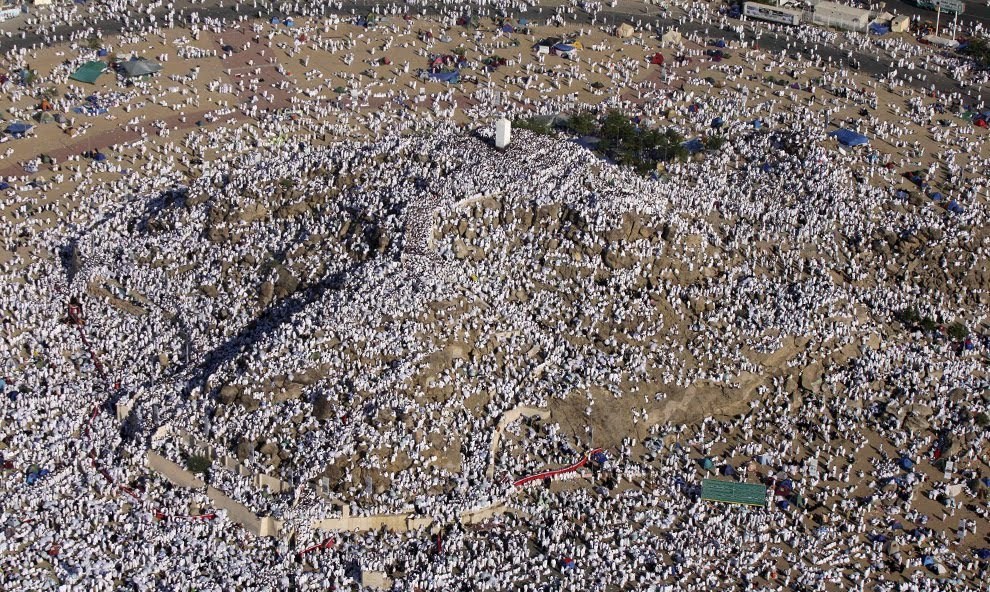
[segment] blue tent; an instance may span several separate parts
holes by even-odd
[[[720,117],[716,117],[712,120],[711,127],[717,129],[721,128],[724,123],[724,119]]]
[[[947,210],[953,213],[959,214],[963,213],[963,209],[961,205],[955,200],[951,200],[947,206]]]
[[[459,70],[444,72],[434,72],[430,73],[430,77],[435,80],[442,82],[454,83],[455,84],[460,82]]]
[[[514,33],[514,29],[510,24],[506,24],[501,27],[502,32],[505,33]]]
[[[273,17],[270,21],[270,24],[274,25],[278,25],[281,24],[281,20],[277,17]]]
[[[528,25],[528,19],[524,18],[520,18],[518,22],[519,22],[519,24],[523,26]]]
[[[722,474],[726,476],[731,476],[735,475],[736,472],[734,468],[729,464],[727,464],[723,466]]]
[[[990,559],[990,548],[980,548],[975,551],[977,557],[983,560]]]
[[[853,147],[868,144],[869,140],[867,136],[845,129],[840,129],[830,133],[829,135],[834,137],[842,144],[846,146]]]
[[[103,153],[101,152],[97,152],[94,157],[94,160],[98,162],[102,162],[107,160],[107,156]]]
[[[943,195],[941,192],[935,191],[930,194],[930,198],[934,201],[940,201],[943,199]]]
[[[592,460],[597,463],[602,464],[606,463],[608,459],[606,454],[602,450],[594,453],[591,457]]]
[[[29,124],[21,122],[12,122],[6,127],[5,131],[15,136],[22,136],[33,127]]]
[[[6,182],[0,182],[0,190],[5,190],[10,188],[10,184]],[[0,380],[0,389],[1,391],[4,385],[5,387],[5,382],[4,384],[2,380]]]
[[[709,458],[705,458],[700,461],[700,463],[703,469],[707,470],[711,470],[714,466],[714,465],[713,461]]]
[[[753,120],[752,124],[755,130],[756,129],[761,129],[763,126],[763,122],[759,119],[755,119],[757,120]]]
[[[107,49],[102,48],[98,50],[97,55],[100,57],[104,57],[108,56],[109,53]]]
[[[911,470],[915,464],[908,457],[904,456],[899,459],[898,464],[903,470]]]
[[[294,25],[294,21],[292,18],[289,18],[285,19],[284,24],[287,27],[293,27]]]
[[[869,32],[873,34],[880,35],[884,35],[890,32],[890,28],[884,25],[876,23],[871,23],[869,26]]]
[[[697,138],[693,139],[682,144],[687,149],[689,153],[694,154],[703,150],[704,148],[703,144],[701,140]]]
[[[558,43],[551,48],[558,52],[570,52],[576,50],[575,46],[569,44],[563,43]]]

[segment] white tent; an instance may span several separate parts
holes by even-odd
[[[635,30],[633,26],[627,23],[623,23],[616,27],[615,35],[621,38],[627,38],[632,37],[635,32]]]
[[[661,41],[666,44],[682,44],[682,36],[678,31],[674,30],[669,30],[661,36]]]
[[[932,35],[926,35],[923,39],[933,45],[954,49],[958,47],[959,45],[958,41],[948,38]]]

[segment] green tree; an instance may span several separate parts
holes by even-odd
[[[597,121],[594,115],[588,111],[582,111],[571,116],[566,123],[566,128],[571,132],[580,136],[592,135],[598,130]]]
[[[916,307],[908,307],[898,312],[896,316],[902,322],[907,325],[912,327],[917,325],[921,319],[920,315]]]
[[[191,455],[187,458],[186,465],[188,470],[195,474],[205,474],[207,470],[211,467],[211,461],[207,457],[200,455]]]
[[[990,40],[984,37],[971,37],[967,46],[962,52],[972,58],[976,63],[985,68],[990,68]]]
[[[958,321],[951,324],[947,330],[949,337],[955,340],[962,340],[968,337],[969,333],[968,329],[964,323]]]
[[[517,118],[513,121],[513,127],[520,129],[524,129],[542,135],[548,135],[553,131],[550,125],[542,118],[532,117],[527,119]]]
[[[721,149],[724,145],[726,141],[725,137],[721,135],[709,135],[702,141],[706,149],[712,151],[717,151]]]

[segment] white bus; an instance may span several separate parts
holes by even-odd
[[[755,2],[745,2],[743,13],[747,17],[790,25],[798,25],[801,21],[802,11],[798,9],[775,6],[771,6]]]

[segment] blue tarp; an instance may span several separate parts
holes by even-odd
[[[853,147],[868,144],[869,140],[865,135],[845,129],[840,129],[830,133],[829,135],[835,137],[842,145]]]
[[[558,52],[570,52],[575,50],[576,48],[572,45],[567,44],[563,43],[559,43],[555,45],[551,48]]]
[[[82,114],[93,116],[105,114],[108,112],[106,108],[100,107],[81,106],[72,108],[73,113]]]
[[[15,135],[23,135],[33,127],[29,124],[21,122],[12,122],[6,127],[5,132]]]
[[[433,72],[428,75],[433,79],[442,82],[454,83],[458,83],[460,79],[459,71],[455,71],[448,72]]]
[[[890,32],[890,28],[884,25],[876,23],[871,23],[869,26],[869,32],[873,34],[880,35],[886,34]]]
[[[704,148],[702,141],[697,138],[692,140],[691,140],[684,143],[683,146],[687,149],[689,153],[694,154],[703,150]]]
[[[10,184],[6,182],[0,182],[0,190],[5,190],[10,188]],[[5,382],[4,384],[2,380],[0,380],[0,390],[3,390],[3,386],[5,386]]]

